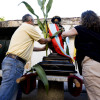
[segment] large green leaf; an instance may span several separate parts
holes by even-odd
[[[43,14],[45,18],[45,14],[44,10],[45,6],[44,7],[46,0],[37,0],[40,7],[43,13]]]
[[[45,6],[46,0],[37,0],[38,4],[39,5],[44,16],[44,20],[43,23],[40,21],[39,16],[35,13],[33,9],[27,2],[23,1],[20,3],[24,3],[26,7],[31,13],[37,17],[37,21],[38,25],[42,32],[44,36],[44,38],[47,38],[48,37],[48,33],[47,20],[48,14],[51,8],[53,0],[49,0],[46,6],[46,10],[45,8]],[[45,12],[46,11],[46,14]],[[47,50],[46,51],[47,53]]]
[[[39,27],[41,30],[42,32],[44,30],[44,26],[40,20],[38,19],[40,18],[37,18],[37,22],[39,26]]]
[[[42,1],[40,0],[36,0],[38,1],[38,5],[42,8]]]
[[[50,11],[53,1],[54,0],[49,0],[46,7],[46,19],[48,16],[48,12]]]
[[[69,55],[70,55],[69,52],[69,48],[67,44],[66,49],[66,54]]]
[[[46,0],[42,0],[43,4],[45,4]]]
[[[42,8],[40,8],[44,10],[45,7],[44,7],[46,0],[42,0]]]
[[[38,17],[35,13],[31,6],[26,2],[24,1],[20,2],[24,4],[25,4],[26,8],[33,14],[37,17]]]
[[[45,39],[47,35],[46,36],[45,28],[42,32],[42,33],[44,37]]]
[[[45,18],[44,23],[45,31],[46,37],[47,39],[48,31],[48,27],[47,20]]]
[[[63,31],[61,30],[58,31],[51,36],[50,38],[52,39],[57,35]]]
[[[46,91],[48,94],[49,85],[45,72],[42,67],[38,64],[34,65],[33,67],[36,71],[39,77],[44,84]]]

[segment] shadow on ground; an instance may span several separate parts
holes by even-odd
[[[67,86],[67,84],[64,84],[64,100],[88,100],[87,94],[85,88],[83,84],[82,92],[79,96],[75,97],[71,95],[68,91]],[[37,94],[38,88],[37,88],[29,94],[27,95],[23,94],[22,99],[23,100],[39,100],[37,98]],[[43,99],[42,98],[42,100],[43,100]],[[52,100],[53,100],[53,99],[52,98]],[[54,98],[54,100],[55,100],[55,99]]]

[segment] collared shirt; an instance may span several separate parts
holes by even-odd
[[[31,60],[31,56],[33,51],[34,45],[34,41],[38,41],[41,37],[37,31],[35,30],[34,26],[26,23],[22,23],[22,24],[14,33],[11,39],[10,44],[8,50],[6,54],[10,54],[8,53],[14,54],[18,56],[27,61]]]

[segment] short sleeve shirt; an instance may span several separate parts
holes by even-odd
[[[75,26],[76,31],[77,29],[78,34],[75,39],[75,46],[77,50],[77,55],[79,55],[79,60],[82,56],[84,56],[82,57],[87,56],[95,60],[100,62],[100,33],[95,32],[92,30],[88,29],[85,27],[81,25],[77,26]]]
[[[33,51],[34,45],[34,41],[38,41],[41,37],[41,35],[35,30],[34,26],[26,23],[22,23],[22,25],[16,30],[12,36],[8,50],[6,54],[10,54],[8,53],[14,54],[18,56],[27,61],[28,61],[32,58],[31,57]]]

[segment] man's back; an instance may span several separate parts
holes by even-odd
[[[31,25],[26,23],[23,23],[15,32],[12,37],[11,40],[8,51],[7,50],[7,54],[11,53],[17,55],[22,58],[28,61],[29,60],[30,60],[32,53],[34,45],[32,44],[34,44],[34,40],[37,41],[42,37],[38,34],[38,32],[33,28],[35,27]]]

